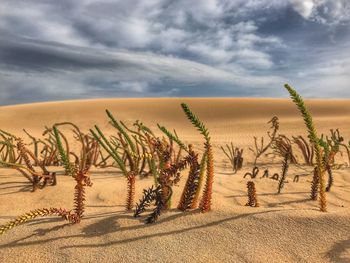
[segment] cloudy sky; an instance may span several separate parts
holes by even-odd
[[[350,98],[350,1],[346,0],[162,0],[32,0],[1,0],[0,15],[0,105],[56,100],[114,97],[288,97],[282,85],[288,82],[295,87],[306,97]]]

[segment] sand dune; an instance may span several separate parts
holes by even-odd
[[[0,237],[0,262],[292,262],[350,262],[350,183],[349,168],[334,171],[335,184],[328,197],[329,213],[319,213],[317,202],[309,200],[310,184],[312,167],[301,168],[291,165],[287,183],[282,194],[277,195],[277,180],[255,178],[260,207],[256,208],[246,207],[246,184],[249,179],[242,178],[244,174],[252,169],[252,155],[247,148],[253,145],[253,136],[265,136],[270,124],[266,124],[274,114],[280,118],[281,133],[288,135],[305,135],[304,125],[295,106],[290,100],[280,99],[204,99],[112,99],[43,103],[0,107],[0,128],[23,136],[22,127],[39,137],[45,125],[50,126],[56,122],[73,121],[85,132],[95,124],[99,124],[106,132],[112,132],[104,112],[107,108],[118,118],[131,125],[138,118],[155,130],[157,122],[170,128],[175,128],[182,139],[194,143],[199,150],[202,146],[202,139],[186,119],[180,108],[180,102],[187,102],[195,113],[207,124],[212,136],[215,152],[215,173],[213,211],[203,215],[195,211],[180,213],[175,208],[162,215],[156,224],[147,226],[124,211],[126,181],[116,169],[92,169],[91,176],[94,186],[87,190],[87,204],[85,217],[79,225],[70,226],[56,216],[37,219],[16,228]],[[27,181],[13,170],[0,169],[0,225],[29,210],[44,207],[72,207],[74,179],[64,176],[58,176],[58,185],[31,193]],[[345,139],[350,140],[350,100],[306,100],[314,117],[316,125],[320,132],[325,133],[332,128],[339,128]],[[245,160],[244,169],[234,175],[218,146],[231,142],[245,149]],[[272,172],[280,172],[279,159],[271,164],[271,159],[263,158],[260,170],[267,168]],[[152,179],[138,179],[136,183],[137,200],[141,195],[142,190],[152,184]],[[182,180],[179,188],[175,187],[174,208],[179,198],[184,181]],[[293,183],[293,177],[298,174],[304,174],[298,183]]]

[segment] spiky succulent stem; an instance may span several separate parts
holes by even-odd
[[[333,184],[334,178],[333,180],[333,175],[331,166],[328,163],[326,166],[326,169],[328,173],[328,183],[326,188],[326,192],[330,192],[331,188]]]
[[[161,126],[158,124],[157,123],[158,128],[171,140],[175,141],[179,146],[180,148],[186,150],[184,151],[188,152],[188,147],[175,135],[168,130],[163,126]]]
[[[126,178],[128,175],[128,171],[127,173],[126,167],[122,159],[119,155],[115,148],[112,145],[107,139],[103,133],[96,124],[95,127],[95,128],[98,133],[98,136],[94,130],[90,129],[90,131],[93,136],[99,143],[107,152],[117,163],[119,167]]]
[[[90,182],[90,178],[86,175],[87,171],[78,171],[80,172],[76,172],[75,178],[76,182],[74,198],[74,213],[76,217],[76,223],[80,222],[81,219],[83,215],[85,206],[84,204],[85,200],[85,186],[90,186],[93,184]]]
[[[127,194],[126,209],[127,211],[131,211],[133,207],[134,203],[135,191],[135,177],[136,177],[135,173],[131,172],[129,172],[127,179]]]
[[[41,208],[43,209],[39,209],[33,210],[20,216],[13,220],[1,226],[0,227],[0,235],[17,226],[25,223],[28,221],[37,217],[42,217],[50,215],[56,215],[60,216],[66,220],[70,220],[71,218],[71,212],[60,208]]]
[[[282,171],[281,176],[278,187],[278,194],[280,194],[282,189],[284,186],[288,170],[289,166],[288,161],[290,159],[291,151],[291,147],[289,147],[283,161],[282,166]]]
[[[212,147],[210,141],[209,131],[206,127],[197,117],[184,102],[181,105],[183,110],[187,117],[190,121],[204,137],[205,141],[205,148],[207,155],[207,169],[206,174],[207,178],[205,187],[202,199],[200,203],[200,208],[201,212],[207,212],[211,210],[212,189],[214,177],[214,161]]]
[[[259,205],[257,198],[255,185],[253,181],[249,181],[248,183],[247,181],[247,186],[248,192],[247,190],[248,199],[248,203],[247,201],[246,206],[256,207],[260,206]]]
[[[207,212],[211,210],[212,189],[214,176],[213,154],[213,153],[211,144],[206,143],[205,145],[207,154],[207,161],[206,180],[206,184],[204,190],[202,199],[200,204],[200,208],[201,212]]]
[[[35,171],[27,154],[27,150],[24,144],[22,139],[20,138],[18,138],[17,147],[18,152],[20,156],[21,156],[29,170],[34,171]]]
[[[198,184],[194,198],[192,202],[191,209],[193,209],[197,207],[200,194],[204,178],[206,170],[207,157],[207,153],[206,150],[203,154],[200,164],[200,168],[199,175]]]
[[[138,204],[136,204],[136,208],[134,213],[134,217],[136,217],[140,216],[140,214],[144,212],[146,208],[150,206],[153,201],[156,197],[156,193],[160,190],[160,186],[156,187],[155,189],[153,185],[150,188],[146,189],[143,190],[143,197],[140,199]]]
[[[319,184],[319,180],[318,171],[317,165],[314,169],[313,173],[313,177],[311,187],[311,195],[310,193],[311,200],[317,200]]]
[[[204,137],[207,142],[210,141],[209,132],[205,125],[201,122],[198,118],[190,109],[187,104],[183,103],[181,105],[183,110],[187,117],[190,121]]]
[[[56,126],[53,126],[54,135],[56,140],[57,147],[61,161],[65,169],[67,175],[74,176],[75,171],[73,166],[70,162],[68,156],[68,155],[64,149],[62,143],[58,129]]]
[[[134,143],[132,141],[130,137],[127,132],[123,129],[122,125],[120,125],[120,124],[108,110],[106,110],[106,112],[111,121],[111,122],[114,127],[118,129],[118,130],[123,136],[126,140],[132,151],[133,152],[135,153],[136,152],[136,148]]]
[[[198,184],[200,172],[200,166],[198,162],[198,155],[193,152],[195,151],[191,150],[190,149],[190,154],[189,154],[191,158],[190,165],[190,169],[186,183],[182,193],[178,207],[179,210],[185,211],[191,208],[193,203],[197,188],[198,188]]]
[[[170,186],[166,186],[166,187],[162,189],[158,188],[156,189],[155,196],[155,207],[151,214],[145,219],[146,224],[154,223],[159,217],[163,210],[166,210],[165,207],[172,195],[172,190]],[[166,192],[168,195],[164,200],[164,195],[163,190],[167,187]]]
[[[327,210],[326,194],[325,189],[326,188],[324,175],[325,171],[323,163],[322,153],[320,145],[320,140],[317,134],[317,132],[314,126],[312,117],[305,105],[303,100],[301,96],[291,87],[287,84],[285,84],[285,87],[288,91],[292,99],[298,108],[301,113],[308,132],[308,136],[313,146],[315,153],[317,166],[317,170],[319,179],[319,191],[320,195],[319,200],[320,210],[325,213]]]

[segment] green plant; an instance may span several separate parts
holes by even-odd
[[[198,205],[200,193],[200,191],[202,187],[206,171],[207,163],[207,154],[205,151],[202,156],[202,158],[200,164],[199,176],[197,189],[194,197],[192,203],[191,209],[193,209],[197,207]]]
[[[128,211],[132,209],[133,205],[135,189],[135,182],[134,178],[135,174],[133,170],[129,170],[128,172],[126,166],[117,150],[118,146],[116,147],[111,144],[113,143],[109,141],[102,132],[96,124],[95,126],[95,130],[96,128],[97,133],[91,129],[90,130],[90,131],[94,137],[99,143],[108,153],[117,163],[123,174],[127,180],[128,191],[127,193],[126,208]]]
[[[205,125],[198,118],[190,109],[187,104],[183,103],[182,102],[181,106],[185,114],[190,121],[197,129],[203,136],[205,140],[205,144],[204,144],[206,155],[206,183],[203,194],[202,199],[200,203],[200,208],[201,212],[207,212],[211,210],[212,195],[212,191],[214,176],[214,160],[212,146],[210,140],[209,132]]]
[[[285,84],[285,87],[289,93],[292,99],[298,108],[304,120],[304,122],[307,128],[308,133],[308,137],[314,149],[315,154],[316,158],[317,170],[319,182],[319,190],[320,196],[319,200],[320,204],[320,210],[326,213],[327,209],[326,195],[325,188],[325,181],[324,176],[325,170],[323,160],[323,155],[320,144],[320,140],[317,134],[316,128],[314,126],[312,117],[305,104],[301,96],[291,87],[287,84]]]

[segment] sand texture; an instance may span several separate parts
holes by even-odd
[[[57,217],[45,217],[36,219],[15,228],[0,237],[0,262],[241,262],[350,262],[350,168],[344,167],[334,171],[334,186],[328,196],[328,213],[321,213],[318,208],[318,202],[309,200],[313,166],[290,166],[286,185],[281,194],[277,194],[278,181],[267,178],[260,178],[264,169],[269,168],[271,173],[281,171],[281,159],[263,156],[259,162],[260,174],[254,179],[260,207],[245,206],[247,199],[246,183],[251,179],[242,177],[245,173],[252,170],[254,157],[248,148],[254,145],[253,136],[264,136],[267,141],[266,133],[271,125],[266,123],[275,115],[280,118],[280,134],[291,135],[306,135],[304,124],[294,104],[286,99],[116,99],[54,102],[0,107],[0,128],[24,137],[23,128],[39,138],[45,125],[50,126],[57,122],[70,121],[78,125],[84,133],[96,123],[109,135],[116,131],[109,125],[104,109],[108,109],[119,119],[130,125],[138,118],[159,134],[157,123],[176,130],[180,138],[187,143],[192,143],[200,153],[203,149],[203,141],[201,136],[189,122],[181,110],[180,103],[187,102],[190,107],[207,126],[211,135],[214,149],[215,173],[212,211],[204,214],[197,211],[179,212],[176,208],[187,174],[185,170],[179,185],[174,187],[173,208],[163,214],[155,224],[145,225],[143,221],[145,217],[135,218],[124,208],[126,196],[126,180],[116,168],[91,169],[92,188],[87,188],[87,195],[85,216],[80,224],[72,225]],[[59,172],[58,184],[32,193],[28,181],[14,169],[0,169],[0,225],[30,210],[46,207],[73,207],[74,180],[62,174],[63,167],[51,167]],[[329,129],[339,128],[346,141],[350,141],[350,100],[306,100],[319,133],[329,133]],[[230,142],[244,149],[244,164],[242,170],[234,174],[220,146]],[[140,199],[143,189],[152,185],[153,178],[136,179],[136,200]],[[337,163],[347,163],[347,156],[344,152],[336,158]],[[294,175],[300,175],[300,182],[293,182]]]

